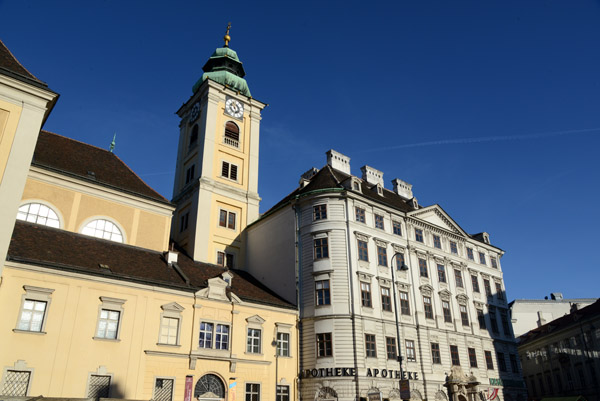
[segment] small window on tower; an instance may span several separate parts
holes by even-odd
[[[197,124],[195,124],[190,135],[189,147],[190,149],[197,145],[198,139],[198,135],[199,129]]]
[[[224,161],[222,163],[222,169],[221,176],[232,180],[237,181],[238,166]]]
[[[228,121],[225,126],[224,143],[231,146],[238,148],[239,146],[239,141],[240,133],[239,128],[234,122]]]

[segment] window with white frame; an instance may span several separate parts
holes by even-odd
[[[110,297],[99,297],[102,302],[99,308],[98,322],[95,339],[106,339],[115,340],[119,339],[121,322],[122,318],[124,300]]]
[[[277,385],[276,392],[276,401],[289,401],[290,397],[289,386],[285,385]]]
[[[24,285],[25,294],[22,296],[21,305],[21,309],[19,314],[19,318],[16,329],[20,331],[37,332],[43,333],[44,332],[48,310],[51,299],[51,295],[54,290],[52,289]]]
[[[44,204],[36,203],[29,203],[19,207],[17,215],[17,219],[20,220],[34,223],[56,228],[60,228],[60,222],[57,213],[52,209]]]
[[[161,307],[162,311],[160,318],[161,319],[160,324],[159,344],[164,345],[179,345],[180,332],[181,312],[185,309],[177,303],[173,302],[162,306]]]
[[[400,222],[398,221],[392,221],[393,233],[394,234],[400,236],[402,236],[402,226]]]
[[[375,224],[375,228],[377,228],[383,230],[384,228],[384,217],[383,215],[375,214],[374,217]]]
[[[251,316],[247,319],[247,341],[246,352],[254,354],[262,354],[262,324],[266,321],[258,315]]]
[[[113,241],[123,243],[123,235],[120,229],[113,222],[103,219],[97,219],[93,220],[86,224],[82,230],[82,234],[94,237]]]
[[[222,227],[231,229],[235,230],[236,228],[236,214],[235,212],[227,211],[229,210],[220,209],[219,216],[219,226]]]
[[[358,222],[365,223],[366,221],[365,213],[365,209],[360,207],[355,207],[355,220]]]
[[[412,362],[416,362],[416,352],[414,340],[405,340],[406,349],[407,361]]]
[[[229,268],[234,268],[234,255],[230,253],[222,251],[217,251],[217,264],[221,266],[225,266]]]
[[[221,177],[227,178],[234,181],[237,181],[238,173],[238,166],[234,164],[224,161],[222,162]]]
[[[277,345],[277,355],[286,357],[290,356],[290,333],[278,332],[277,335],[277,341],[276,339]]]
[[[260,401],[260,384],[256,383],[246,383],[245,397],[245,401]]]
[[[378,244],[377,249],[377,255],[378,265],[381,266],[387,267],[388,266],[387,261],[387,250],[385,246],[379,246]]]
[[[155,381],[154,390],[152,400],[155,401],[172,401],[173,397],[174,379],[168,378],[156,378]]]
[[[331,305],[330,296],[330,285],[329,280],[316,280],[315,283],[315,288],[316,304],[317,306],[322,305]]]
[[[228,350],[229,348],[230,329],[229,325],[210,322],[200,322],[199,339],[199,348],[215,349],[220,350]]]

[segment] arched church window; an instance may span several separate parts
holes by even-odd
[[[225,388],[223,383],[217,375],[211,374],[206,374],[199,379],[195,386],[194,391],[194,398],[202,400],[203,399],[225,399]]]
[[[197,143],[198,142],[198,138],[199,128],[197,124],[195,124],[190,135],[189,148],[190,148],[194,147]]]
[[[239,143],[240,133],[239,127],[233,121],[227,121],[225,128],[224,143],[231,146],[239,147]]]
[[[82,231],[82,234],[113,241],[123,243],[123,236],[121,230],[113,223],[107,220],[103,219],[97,219],[93,220],[86,224]]]
[[[57,213],[48,206],[38,203],[29,203],[24,205],[23,205],[18,209],[17,218],[19,220],[30,222],[47,226],[56,228],[60,228],[60,222]]]

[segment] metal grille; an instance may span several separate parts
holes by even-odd
[[[7,370],[1,394],[5,396],[26,396],[29,382],[30,378],[30,371],[25,371]]]
[[[225,388],[223,384],[220,379],[216,376],[211,374],[207,374],[200,378],[197,383],[195,387],[194,396],[196,398],[225,398]],[[201,397],[206,394],[208,396]]]
[[[95,375],[91,375],[89,380],[89,384],[88,397],[96,399],[109,397],[109,393],[111,378],[110,376]]]
[[[154,394],[154,401],[172,401],[173,383],[173,379],[156,379],[155,383]]]

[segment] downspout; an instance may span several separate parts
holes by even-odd
[[[292,204],[292,208],[294,211],[295,216],[294,220],[295,228],[295,273],[296,295],[296,304],[298,309],[297,326],[298,330],[297,331],[298,335],[297,346],[298,363],[297,370],[299,373],[296,379],[296,389],[299,401],[302,401],[302,395],[300,389],[301,388],[300,384],[302,376],[302,363],[303,359],[301,353],[302,348],[301,344],[303,340],[302,327],[302,323],[301,316],[302,318],[301,303],[301,280],[299,280],[301,264],[302,244],[300,240],[300,213],[296,205],[297,196]]]
[[[351,252],[351,248],[350,219],[348,197],[345,195],[346,213],[347,251],[348,265],[349,291],[349,304],[351,313],[353,346],[353,353],[355,377],[354,376],[355,386],[355,391],[356,395],[355,400],[359,400],[360,388],[358,378],[358,359],[356,345],[356,323],[355,318],[354,295],[353,273]]]

